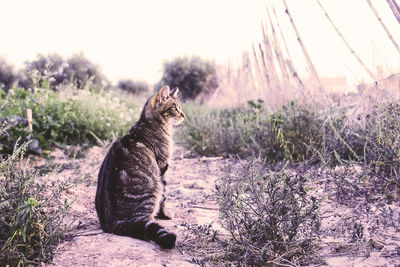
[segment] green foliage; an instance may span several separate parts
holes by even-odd
[[[118,83],[118,88],[128,93],[135,94],[135,95],[147,93],[149,92],[149,87],[147,83],[146,82],[129,80],[120,80]]]
[[[270,114],[264,109],[262,99],[255,102],[250,100],[247,107],[228,109],[209,109],[191,104],[185,105],[185,111],[187,115],[180,133],[186,147],[202,155],[212,155],[235,154],[242,157],[255,156],[262,156],[272,163],[285,159],[296,161],[301,161],[309,159],[314,155],[316,149],[320,149],[322,145],[324,130],[323,124],[325,119],[311,107],[302,107],[293,102],[283,107],[276,113]]]
[[[24,160],[24,155],[28,147],[28,143],[23,143],[20,147],[16,145],[13,153],[6,158],[0,160],[0,265],[5,266],[9,265],[13,266],[31,263],[37,264],[50,258],[54,247],[71,227],[72,220],[68,219],[71,201],[63,195],[66,190],[70,189],[73,185],[68,182],[57,182],[49,180],[51,176],[39,177],[39,171],[29,168],[29,160]]]
[[[400,192],[400,107],[399,102],[394,102],[383,106],[377,107],[373,111],[365,128],[362,128],[354,134],[357,138],[355,142],[348,141],[349,146],[360,148],[357,151],[360,160],[369,165],[372,173],[379,178],[379,182],[376,182],[374,186],[381,189],[386,193],[395,190],[395,196]]]
[[[179,139],[185,147],[201,155],[207,156],[233,154],[241,157],[260,156],[270,163],[286,160],[293,162],[301,162],[320,163],[332,166],[340,165],[349,162],[356,162],[367,165],[372,176],[379,179],[374,182],[376,188],[380,188],[382,192],[394,192],[400,189],[400,138],[400,112],[399,103],[390,103],[377,107],[371,110],[364,125],[358,122],[346,123],[347,119],[343,112],[330,110],[321,112],[311,106],[302,105],[292,102],[282,107],[275,113],[269,114],[264,110],[262,102],[250,101],[248,107],[229,109],[212,109],[192,104],[185,104],[184,109],[187,116],[177,135]]]
[[[93,93],[87,90],[77,90],[71,89],[60,92],[56,92],[45,89],[36,89],[34,93],[20,88],[10,90],[8,94],[4,95],[1,100],[0,117],[2,121],[13,126],[11,129],[7,130],[6,135],[0,138],[0,142],[4,147],[4,152],[10,153],[17,139],[22,137],[22,140],[33,140],[30,146],[37,144],[42,148],[47,149],[54,145],[73,144],[80,144],[85,143],[94,144],[99,140],[110,140],[127,132],[132,125],[137,120],[139,112],[135,106],[130,107],[124,102],[110,93]],[[33,116],[33,132],[29,133],[26,117],[26,110],[31,108]]]
[[[165,85],[169,85],[171,88],[175,87],[179,87],[183,99],[194,99],[201,94],[208,94],[214,91],[218,85],[216,77],[216,70],[215,65],[213,62],[205,60],[199,57],[194,56],[192,57],[179,57],[172,60],[164,62],[163,67],[163,75],[160,81],[155,85],[155,89],[158,89]]]
[[[316,198],[309,195],[308,190],[305,186],[305,177],[292,174],[288,171],[283,170],[277,173],[269,171],[263,163],[259,161],[251,160],[238,170],[232,171],[228,169],[220,179],[217,188],[219,199],[219,212],[222,225],[231,235],[227,253],[230,259],[236,262],[254,265],[261,265],[273,262],[280,264],[286,263],[301,264],[305,256],[311,252],[320,227],[319,202]]]
[[[185,147],[200,154],[209,156],[213,155],[234,154],[245,157],[253,155],[257,156],[264,153],[264,146],[263,141],[270,141],[260,134],[270,130],[267,128],[268,118],[266,113],[259,109],[255,108],[217,109],[210,109],[204,106],[189,104],[185,104],[184,109],[186,116],[184,123],[177,133],[178,140],[182,141]]]

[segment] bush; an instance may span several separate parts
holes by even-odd
[[[327,117],[317,111],[311,106],[301,106],[294,102],[280,108],[276,113],[270,114],[264,109],[262,99],[255,102],[250,100],[247,107],[228,109],[209,109],[191,104],[186,104],[184,108],[187,116],[178,134],[186,147],[202,155],[213,155],[234,154],[241,157],[256,156],[261,156],[270,162],[277,162],[285,159],[297,162],[311,159],[320,160],[316,155],[323,147],[326,141],[325,134],[332,134],[326,123]],[[336,120],[335,125],[340,122]]]
[[[68,84],[72,84],[76,88],[81,89],[85,88],[88,89],[93,86],[99,89],[105,87],[108,83],[107,79],[101,72],[99,67],[91,62],[82,54],[74,55],[66,60],[65,60],[60,56],[56,54],[51,54],[47,56],[38,54],[35,60],[31,61],[26,61],[24,70],[20,71],[18,79],[18,85],[26,89],[37,87],[43,87],[41,82],[48,82],[44,88],[51,88],[55,90],[63,87]]]
[[[359,132],[355,132],[356,142],[348,140],[347,142],[350,146],[355,147],[354,143],[356,143],[359,149],[357,151],[360,160],[370,165],[370,169],[373,174],[380,178],[378,183],[374,183],[376,187],[381,189],[382,192],[387,193],[393,190],[395,191],[394,195],[398,195],[400,192],[400,133],[400,102],[394,102],[377,107],[373,110],[365,128],[360,128]]]
[[[210,109],[206,107],[192,104],[185,104],[184,110],[186,117],[184,122],[177,133],[177,137],[185,147],[201,155],[211,156],[214,155],[235,154],[243,157],[265,155],[264,147],[269,146],[268,141],[273,140],[272,138],[268,138],[260,135],[261,129],[264,134],[271,129],[267,129],[268,118],[268,114],[259,109],[253,108],[217,109]],[[274,135],[271,131],[269,135]]]
[[[4,89],[7,92],[17,81],[17,77],[15,74],[12,66],[8,64],[7,63],[4,59],[0,58],[0,89]]]
[[[147,83],[145,82],[129,80],[120,80],[118,83],[118,88],[128,93],[135,94],[135,95],[142,94],[149,92],[149,87]]]
[[[67,190],[71,188],[72,184],[65,182],[56,182],[44,177],[39,177],[38,171],[29,168],[29,159],[25,162],[23,156],[28,147],[28,143],[24,143],[19,147],[16,145],[13,153],[4,160],[0,158],[0,242],[1,246],[0,251],[0,266],[18,266],[28,264],[26,263],[38,264],[49,259],[55,246],[71,227],[72,220],[68,219],[71,202],[62,194]]]
[[[63,82],[62,74],[66,63],[62,57],[56,54],[53,54],[46,56],[38,54],[35,60],[31,61],[26,61],[24,70],[20,73],[19,82],[19,86],[20,86],[26,89],[31,88],[38,87],[42,86],[39,84],[35,84],[35,77],[44,77],[48,78],[49,83],[48,87],[54,88]],[[32,78],[32,75],[37,76]]]
[[[0,143],[4,146],[4,152],[10,153],[17,139],[28,140],[32,140],[39,143],[39,147],[49,149],[52,145],[75,144],[80,144],[84,143],[95,144],[100,140],[111,140],[127,132],[137,119],[140,111],[136,109],[137,106],[133,105],[129,106],[110,93],[93,93],[87,90],[81,90],[67,89],[60,92],[56,92],[45,89],[37,89],[35,93],[21,89],[11,89],[8,94],[2,96],[2,100],[3,108],[0,108],[0,119],[14,127],[6,131],[6,135],[0,139]],[[33,131],[31,134],[27,128],[26,111],[28,108],[32,110],[33,118]]]
[[[228,170],[220,179],[217,188],[219,199],[219,207],[220,219],[223,226],[232,236],[228,247],[230,260],[251,265],[262,265],[268,263],[284,264],[289,262],[298,265],[307,261],[305,256],[312,252],[315,239],[318,235],[320,226],[319,207],[319,201],[307,193],[308,189],[305,184],[305,177],[292,174],[288,171],[283,170],[278,173],[270,172],[262,162],[251,160],[238,170],[232,171]]]
[[[163,75],[160,81],[155,86],[156,89],[160,88],[164,85],[168,85],[171,87],[179,87],[183,99],[189,99],[193,100],[201,94],[208,94],[214,91],[217,87],[216,70],[215,65],[213,62],[202,59],[195,56],[191,57],[179,57],[163,63]]]
[[[88,88],[91,86],[95,86],[98,88],[103,88],[108,82],[105,76],[100,72],[100,67],[96,65],[91,62],[82,54],[77,54],[68,59],[62,73],[57,79],[59,83],[70,83],[79,89]]]

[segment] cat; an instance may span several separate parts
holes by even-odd
[[[176,235],[157,223],[154,219],[172,219],[164,207],[165,199],[165,188],[166,184],[165,177],[171,152],[171,131],[172,126],[180,124],[185,118],[178,95],[179,88],[171,90],[168,86],[164,86],[153,96],[148,99],[142,111],[140,118],[127,134],[114,142],[108,152],[101,166],[98,177],[98,183],[95,201],[96,210],[102,229],[106,232],[140,239],[153,241],[163,248],[169,249],[175,247]]]

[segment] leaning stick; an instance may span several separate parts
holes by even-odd
[[[27,118],[29,130],[31,132],[33,131],[32,120],[32,111],[31,109],[27,109]]]
[[[292,58],[287,45],[286,40],[283,34],[278,17],[275,10],[274,6],[272,6],[272,8],[274,15],[280,34],[282,40],[285,48],[287,58],[285,61],[287,65],[287,67],[298,84],[300,86],[302,94],[304,94],[304,90],[305,88],[303,83],[300,77],[298,76],[297,71],[294,66]]]
[[[273,22],[267,7],[266,10],[269,22],[270,22],[270,26],[272,31],[272,35],[274,44],[273,48],[274,48],[276,58],[278,62],[278,64],[280,68],[284,84],[290,84],[289,74],[287,72],[286,66],[284,63],[283,55],[282,54],[282,50],[279,43]]]
[[[395,0],[387,0],[387,2],[393,13],[395,17],[399,23],[400,25],[400,8],[398,4],[397,4]]]
[[[334,29],[340,37],[348,49],[349,49],[351,53],[356,59],[364,69],[370,76],[373,80],[377,80],[375,76],[368,68],[357,54],[352,48],[350,45],[339,30],[334,23],[323,6],[322,5],[319,0],[316,0],[319,5],[324,13],[326,17]]]
[[[297,37],[297,39],[301,47],[306,60],[310,70],[313,77],[317,82],[318,84],[318,88],[321,92],[324,91],[324,88],[322,83],[314,66],[308,53],[302,40],[295,24],[292,17],[286,2],[286,0],[282,0],[285,6],[286,12],[287,16],[288,14],[289,19]]]
[[[400,49],[399,46],[383,22],[377,11],[372,4],[370,0],[367,0],[367,2],[374,14],[380,23],[382,27],[393,44],[398,52],[400,53]]]

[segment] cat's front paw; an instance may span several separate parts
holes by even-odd
[[[174,213],[170,211],[167,211],[163,209],[163,210],[160,211],[156,216],[157,219],[165,220],[169,220],[173,218],[174,217]]]

